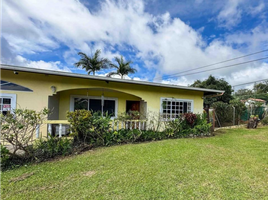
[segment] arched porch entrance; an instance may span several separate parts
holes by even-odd
[[[117,118],[120,114],[130,111],[128,110],[136,111],[140,112],[142,118],[146,118],[147,108],[147,103],[141,98],[131,94],[110,89],[102,88],[89,88],[91,89],[84,88],[79,89],[75,89],[60,91],[53,95],[54,96],[49,96],[48,107],[53,113],[49,116],[49,120],[66,120],[66,111],[73,111],[79,109],[91,110],[95,112],[99,112],[103,114],[103,115],[107,113],[113,118]]]

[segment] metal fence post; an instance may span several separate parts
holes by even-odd
[[[233,106],[232,105],[233,109],[233,125],[235,125],[235,107]]]

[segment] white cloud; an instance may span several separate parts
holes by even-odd
[[[36,61],[32,61],[25,58],[21,56],[16,56],[15,58],[18,63],[20,63],[21,66],[35,68],[40,69],[44,69],[58,71],[62,71],[71,72],[71,71],[68,67],[62,66],[60,61],[50,62],[46,62],[42,60]]]
[[[226,0],[217,17],[216,18],[218,22],[220,27],[223,27],[229,29],[229,30],[236,26],[241,22],[242,16],[242,15],[254,17],[257,15],[263,16],[263,11],[265,8],[265,4],[261,1],[240,0]]]
[[[254,7],[250,7],[249,9],[249,13],[252,15],[255,15],[260,13],[265,9],[265,5],[262,1],[258,6]]]
[[[107,0],[100,3],[101,7],[93,12],[90,12],[79,0],[65,0],[64,3],[60,0],[54,0],[52,7],[50,1],[34,1],[30,0],[10,1],[4,0],[3,5],[3,35],[13,49],[15,55],[22,55],[26,53],[38,53],[46,51],[52,51],[62,45],[69,47],[69,50],[65,51],[63,55],[65,61],[71,64],[75,62],[75,56],[78,51],[83,51],[89,55],[97,49],[102,49],[102,56],[112,58],[119,55],[121,51],[129,52],[134,55],[135,59],[143,61],[151,76],[157,75],[170,74],[190,69],[239,56],[262,48],[262,44],[267,44],[268,40],[267,36],[268,30],[265,25],[257,27],[246,33],[237,33],[227,36],[221,40],[214,38],[212,42],[208,44],[202,37],[202,29],[196,30],[178,18],[172,18],[168,12],[160,15],[153,15],[145,12],[144,2],[142,0],[120,1]],[[217,18],[221,26],[231,28],[239,23],[241,19],[242,12],[245,12],[241,6],[241,0],[229,0],[227,4],[221,10]],[[198,79],[202,79],[212,73],[219,77],[225,77],[231,81],[236,77],[232,75],[241,71],[241,67],[235,67],[222,70],[184,77],[175,80],[171,79],[166,81],[174,84],[187,85]],[[29,66],[33,66],[64,69],[61,63],[55,62],[44,63],[44,61],[27,61]],[[263,8],[260,3],[260,7],[255,7],[253,13],[261,12]],[[250,67],[261,68],[262,64],[259,62],[257,67],[252,65],[246,65],[245,68]],[[234,49],[232,45],[241,45],[241,47]],[[197,3],[201,4],[205,3],[199,0]],[[245,49],[242,44],[248,44]]]
[[[229,76],[227,77],[225,76],[224,78],[233,85],[241,84],[246,83],[250,81],[256,81],[266,79],[268,79],[268,65],[267,63],[263,63],[259,66],[257,64],[254,68],[254,66],[245,68],[233,73]]]
[[[242,11],[240,7],[239,9],[239,4],[242,3],[242,0],[228,0],[223,9],[222,9],[217,17],[218,22],[219,20],[220,25],[224,27],[229,29],[236,25],[240,22],[241,18]]]

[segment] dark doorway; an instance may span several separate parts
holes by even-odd
[[[140,101],[126,101],[126,112],[132,111],[136,111],[140,112]]]

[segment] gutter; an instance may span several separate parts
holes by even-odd
[[[222,96],[224,93],[223,91],[221,94],[209,95],[202,97],[202,99],[209,98]]]

